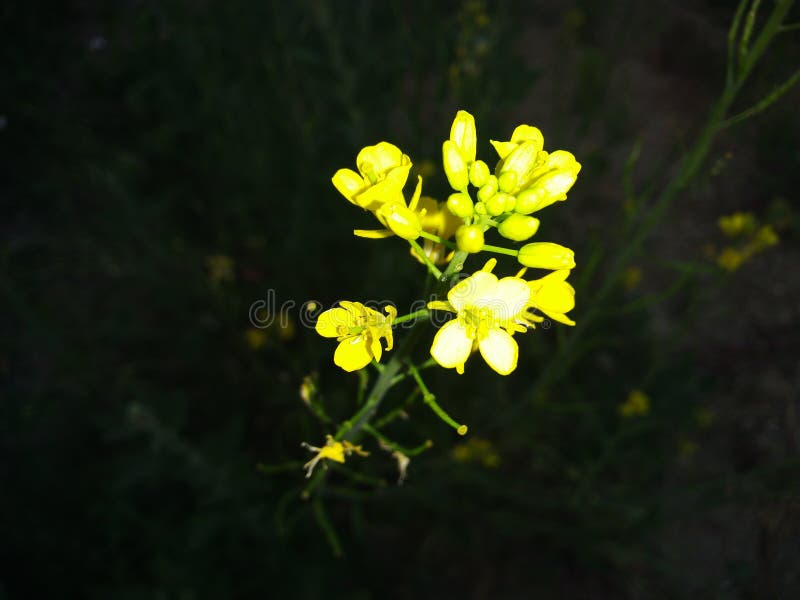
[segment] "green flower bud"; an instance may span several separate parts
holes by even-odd
[[[498,228],[498,232],[504,237],[513,241],[524,241],[535,235],[541,222],[536,218],[527,216],[520,214],[512,214],[501,223]]]
[[[493,216],[497,216],[504,213],[506,204],[509,196],[501,191],[493,196],[485,202],[488,214]]]
[[[385,204],[376,212],[379,218],[393,233],[402,238],[408,240],[413,240],[419,237],[420,232],[422,228],[418,214],[403,205],[389,204]]]
[[[482,229],[476,225],[462,225],[456,232],[456,242],[459,249],[471,253],[476,253],[481,251],[484,245],[484,235]]]
[[[486,184],[491,174],[488,166],[483,160],[479,160],[472,163],[470,167],[469,174],[470,181],[475,188],[479,188]]]
[[[517,182],[517,174],[513,171],[505,171],[500,175],[498,179],[499,185],[500,190],[504,192],[511,192],[515,189]]]
[[[464,161],[468,164],[475,161],[477,141],[475,122],[474,117],[469,113],[459,109],[452,124],[450,134],[450,139],[455,145],[459,151]]]
[[[482,202],[478,201],[480,202],[475,203],[474,208],[474,212],[477,214],[482,215],[486,215],[487,213],[486,205]]]
[[[464,219],[473,215],[473,203],[469,196],[461,192],[457,192],[449,195],[447,202],[447,206],[451,213],[457,217]]]
[[[469,181],[467,165],[457,147],[453,141],[448,140],[443,143],[443,164],[446,176],[452,188],[458,192],[467,188]]]
[[[477,195],[479,200],[485,202],[490,198],[497,192],[498,188],[498,180],[496,176],[490,175],[487,181],[479,190]]]
[[[570,249],[554,243],[544,242],[526,244],[519,250],[518,261],[526,267],[556,270],[571,269],[575,267],[574,252]]]

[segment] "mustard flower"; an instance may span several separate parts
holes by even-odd
[[[618,410],[621,416],[628,417],[642,416],[647,414],[650,410],[650,399],[644,392],[638,389],[635,389],[630,392],[626,401],[618,406]]]
[[[353,204],[374,212],[386,203],[394,203],[405,204],[402,191],[412,165],[410,158],[393,144],[384,141],[372,146],[367,146],[359,152],[356,161],[358,173],[350,169],[340,169],[334,174],[332,181],[337,190]]]
[[[326,459],[342,464],[345,462],[345,456],[355,453],[361,456],[367,456],[370,454],[363,450],[361,446],[354,445],[348,441],[337,441],[330,435],[326,435],[326,445],[322,447],[317,447],[306,443],[302,443],[302,447],[317,453],[313,458],[304,465],[306,472],[306,478],[310,478],[315,467],[321,460]]]
[[[386,351],[391,350],[393,346],[392,323],[397,314],[396,308],[389,306],[385,307],[386,316],[358,302],[341,301],[339,307],[326,311],[319,316],[316,325],[316,332],[324,337],[337,338],[339,344],[334,355],[334,364],[349,372],[356,371],[368,365],[374,359],[378,362],[382,355],[381,337],[386,339]]]
[[[472,351],[477,347],[487,364],[501,375],[507,375],[517,367],[518,347],[512,336],[514,332],[525,331],[530,320],[525,313],[532,293],[526,281],[516,277],[506,277],[500,280],[491,272],[497,261],[490,259],[482,269],[459,283],[450,290],[447,302],[432,302],[428,304],[429,308],[455,312],[458,316],[444,325],[436,334],[430,351],[433,358],[444,368],[455,368],[459,374],[463,373],[465,363]]]

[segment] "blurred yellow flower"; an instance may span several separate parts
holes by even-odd
[[[650,399],[644,392],[638,389],[634,389],[629,394],[627,399],[624,403],[620,404],[618,408],[620,415],[627,417],[643,416],[649,413],[650,409]]]
[[[756,224],[756,220],[752,212],[737,212],[732,214],[720,216],[718,220],[718,226],[725,235],[729,237],[736,237],[747,233],[751,233],[755,230]]]
[[[334,364],[350,372],[366,367],[373,359],[379,362],[382,355],[381,338],[386,338],[386,351],[391,350],[393,346],[392,323],[397,314],[396,308],[389,306],[385,307],[386,316],[358,302],[341,301],[339,307],[326,311],[319,316],[316,325],[316,332],[323,337],[336,338],[340,342],[334,354]]]
[[[622,275],[622,282],[623,286],[627,291],[631,291],[637,287],[642,279],[643,273],[641,268],[634,266],[626,268]]]
[[[323,459],[331,460],[338,463],[345,463],[345,456],[355,453],[360,456],[369,456],[368,452],[362,450],[361,446],[356,446],[345,440],[341,442],[335,440],[331,435],[326,435],[326,445],[322,447],[313,446],[303,442],[302,446],[307,449],[317,453],[313,458],[304,465],[307,479],[311,476],[316,465]]]
[[[455,445],[451,452],[451,456],[454,461],[462,463],[472,463],[481,464],[485,467],[490,468],[494,468],[498,466],[501,458],[490,441],[479,437],[471,437],[466,442]]]
[[[208,277],[211,283],[215,285],[224,282],[234,281],[235,277],[235,262],[231,257],[223,254],[208,255],[205,260],[208,273]]]
[[[418,204],[421,226],[423,230],[446,240],[451,238],[462,223],[461,219],[453,215],[444,203],[438,203],[435,199],[428,197],[421,197]],[[452,254],[441,244],[425,239],[422,247],[429,260],[435,264],[443,264],[449,261]],[[412,247],[409,252],[420,262],[425,264]]]
[[[245,341],[250,348],[255,351],[264,346],[268,338],[267,332],[263,329],[251,328],[244,332]]]

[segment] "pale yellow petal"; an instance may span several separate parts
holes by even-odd
[[[350,372],[358,370],[368,365],[372,359],[372,356],[368,349],[366,339],[361,335],[346,339],[339,343],[334,355],[334,363],[346,371]]]
[[[353,319],[350,313],[346,309],[337,307],[323,312],[318,318],[315,328],[318,334],[324,337],[330,337],[334,338],[340,336],[339,328],[344,327],[350,327],[354,325]]]
[[[479,349],[481,354],[489,366],[498,373],[502,375],[507,375],[516,369],[518,358],[518,345],[511,335],[501,329],[491,329],[479,342]]]
[[[448,299],[451,305],[459,312],[467,306],[474,305],[478,299],[486,297],[491,297],[497,284],[497,277],[491,273],[483,271],[478,271],[462,281],[453,287],[448,294]]]
[[[339,169],[332,178],[332,182],[336,189],[351,202],[355,204],[354,197],[366,186],[363,178],[355,172],[349,169]]]
[[[502,321],[506,321],[513,318],[523,312],[530,301],[531,293],[531,289],[526,281],[515,277],[505,277],[497,282],[491,297],[481,298],[476,304],[477,306],[486,307],[492,310],[493,314]]]
[[[445,324],[435,335],[431,348],[431,355],[442,367],[463,369],[464,364],[468,358],[472,349],[473,339],[467,335],[467,331],[457,318]]]

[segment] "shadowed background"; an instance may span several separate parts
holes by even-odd
[[[520,336],[520,368],[504,379],[473,358],[465,375],[430,369],[425,378],[447,411],[471,428],[462,439],[419,403],[391,434],[410,447],[430,438],[435,445],[412,461],[402,487],[392,458],[369,439],[370,456],[332,474],[322,501],[338,540],[332,545],[310,503],[302,500],[304,441],[319,445],[327,434],[297,393],[304,378],[315,372],[327,411],[338,420],[354,413],[357,379],[332,365],[334,344],[302,326],[299,305],[312,298],[326,308],[339,299],[393,301],[403,314],[420,295],[425,274],[402,241],[355,239],[350,230],[373,227],[373,217],[345,201],[329,183],[336,168],[353,166],[359,148],[385,139],[399,145],[425,177],[425,192],[444,200],[448,191],[440,165],[441,146],[456,110],[467,109],[477,117],[480,158],[494,160],[488,139],[507,139],[516,124],[529,123],[543,130],[546,148],[571,150],[584,167],[568,201],[543,211],[539,238],[576,249],[577,322],[603,281],[604,261],[626,243],[621,226],[639,207],[623,181],[630,155],[639,148],[629,179],[634,190],[659,189],[668,182],[723,85],[726,33],[735,5],[719,0],[640,3],[551,2],[198,2],[64,2],[47,9],[12,2],[2,8],[5,65],[0,108],[3,213],[0,232],[0,599],[47,597],[120,599],[500,597],[519,598],[788,598],[800,595],[800,461],[797,190],[800,186],[796,89],[761,116],[720,134],[701,173],[668,211],[593,323],[574,344],[559,327]],[[714,262],[727,242],[716,219],[743,210],[774,227],[782,241],[728,274]],[[798,32],[781,35],[742,98],[740,110],[757,101],[800,63]],[[286,327],[252,328],[248,308],[274,289],[277,305],[294,300]],[[648,400],[636,410],[628,399],[638,389]],[[594,259],[599,266],[590,280],[580,274]],[[512,274],[517,266],[501,259],[498,273]]]

